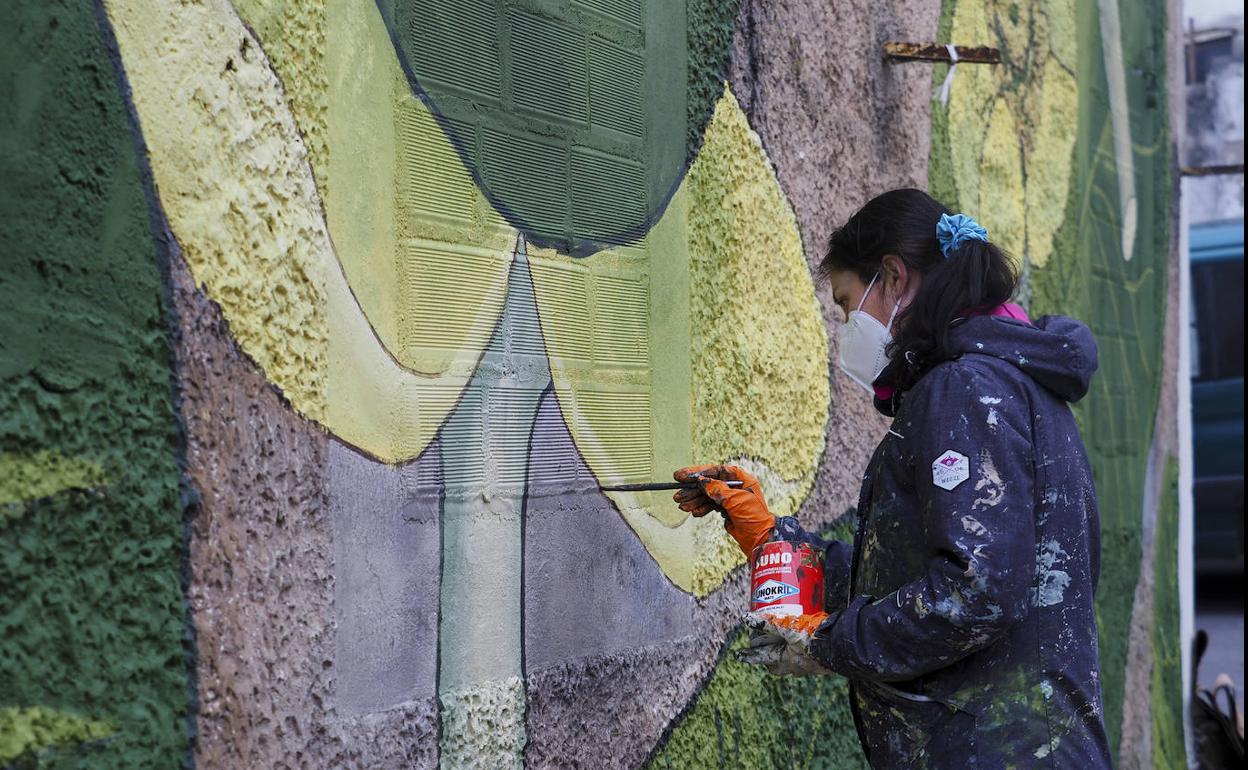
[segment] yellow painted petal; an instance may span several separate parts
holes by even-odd
[[[1040,121],[1031,134],[1030,148],[1026,154],[1026,201],[1027,253],[1034,267],[1043,269],[1052,253],[1054,237],[1064,220],[1073,166],[1072,154],[1074,149],[1077,124],[1077,82],[1055,57],[1050,57],[1045,64],[1038,95]]]
[[[1073,0],[1048,0],[1043,3],[1016,3],[995,1],[988,3],[961,2],[955,9],[953,38],[979,41],[1001,47],[1008,66],[974,68],[977,75],[955,86],[950,108],[950,140],[955,179],[963,209],[985,222],[992,239],[1035,268],[1043,268],[1052,252],[1054,235],[1062,224],[1070,181],[1077,114],[1077,90],[1072,72],[1076,52],[1073,47],[1074,11]]]
[[[235,339],[298,410],[350,443],[383,460],[394,463],[414,457],[427,444],[473,372],[479,351],[457,349],[449,352],[438,376],[425,376],[402,365],[383,345],[359,305],[331,243],[306,151],[280,83],[254,37],[224,0],[171,4],[151,0],[110,0],[105,7],[114,27],[164,210],[197,283],[219,304]],[[505,265],[510,262],[510,247],[489,255]]]
[[[607,251],[583,262],[532,249],[534,283],[556,394],[576,444],[597,478],[604,484],[669,477],[672,469],[695,462],[740,461],[761,476],[773,511],[782,515],[794,512],[811,487],[823,444],[828,402],[826,338],[795,219],[763,151],[731,92],[725,92],[707,129],[701,152],[661,218],[641,244]],[[676,508],[669,493],[610,494],[625,518],[674,584],[699,594],[708,594],[743,557],[724,533],[719,517],[689,518]]]
[[[233,7],[256,35],[282,81],[289,105],[302,133],[316,180],[323,195],[327,190],[329,153],[326,143],[327,139],[326,98],[328,94],[328,76],[326,66],[326,0],[233,0]]]
[[[981,158],[978,219],[988,231],[991,240],[1006,250],[1018,260],[1022,259],[1025,249],[1024,193],[1022,167],[1022,150],[1017,122],[1007,100],[1003,97],[997,99],[991,110]]]
[[[1034,48],[1033,34],[1034,30],[1033,8],[1034,0],[991,0],[987,3],[990,28],[996,32],[997,44],[1003,51],[1003,63],[997,67],[1013,69],[1013,77],[1025,76]]]
[[[330,190],[325,199],[329,228],[351,285],[384,344],[403,365],[431,375],[448,371],[462,351],[481,352],[500,316],[506,295],[510,259],[498,258],[514,249],[516,234],[487,203],[427,106],[412,94],[376,4],[344,0],[329,0],[327,4],[328,33]]]
[[[952,167],[962,212],[977,217],[980,206],[980,165],[987,128],[985,117],[991,106],[997,90],[997,76],[991,66],[961,66],[955,74],[948,107],[948,126]],[[978,44],[996,45],[996,37],[990,33],[985,4],[977,2],[959,2],[955,8],[950,39],[972,45]]]
[[[689,191],[690,290],[694,400],[693,431],[695,457],[719,460],[745,456],[765,466],[790,488],[768,488],[768,498],[773,511],[782,516],[793,512],[808,492],[823,445],[828,403],[827,340],[794,213],[776,178],[757,134],[752,131],[734,96],[726,89],[715,111],[700,152],[686,180]]]
[[[1076,24],[1075,0],[1047,0],[1045,11],[1048,23],[1048,39],[1050,51],[1067,70],[1073,73],[1077,71],[1078,35]]]
[[[198,283],[220,304],[235,337],[302,413],[318,421],[325,418],[325,363],[329,337],[325,311],[325,281],[332,259],[306,154],[280,87],[252,36],[222,0],[174,5],[148,0],[120,0],[106,4],[118,41],[162,202],[184,256]]]
[[[515,245],[515,232],[490,208],[427,106],[412,94],[376,5],[345,0],[244,0],[235,7],[256,33],[287,93],[292,112],[308,146],[334,246],[354,294],[385,347],[404,366],[424,374],[444,374],[461,350],[482,351],[500,315],[506,293],[509,261],[498,256]]]

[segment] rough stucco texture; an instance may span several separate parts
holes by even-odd
[[[547,396],[539,410],[533,444],[542,448],[530,467],[525,536],[525,645],[529,701],[527,718],[529,767],[576,766],[636,767],[702,677],[708,641],[698,626],[699,603],[668,581],[606,497],[594,494],[569,505],[570,482],[587,474],[552,398]],[[615,747],[604,757],[602,746]]]
[[[929,39],[935,35],[939,4],[933,0],[890,4],[745,1],[738,16],[728,80],[774,169],[780,186],[794,210],[807,264],[813,269],[821,259],[830,233],[873,195],[892,188],[924,185],[928,155],[930,85],[926,68],[888,66],[876,52],[886,40]],[[825,447],[812,490],[798,511],[805,524],[819,528],[856,503],[862,469],[886,427],[858,387],[834,366],[835,344],[831,344],[827,373],[830,387]],[[841,319],[825,282],[815,284],[828,340],[835,340]]]
[[[707,681],[649,758],[646,768],[735,767],[799,767],[844,769],[866,768],[849,711],[846,681],[838,677],[770,677],[755,667],[736,662],[733,652],[744,647],[748,637],[737,628],[724,642],[720,657]],[[837,526],[824,535],[843,540],[852,540],[855,518],[851,513],[839,518]]]
[[[195,755],[199,767],[243,767],[432,766],[436,755],[437,720],[429,683],[417,684],[380,706],[361,709],[359,683],[378,680],[350,670],[360,662],[343,664],[346,675],[359,677],[338,687],[334,632],[350,637],[361,630],[335,617],[335,590],[350,591],[351,574],[342,576],[348,585],[338,588],[333,569],[334,513],[359,503],[352,494],[343,500],[333,481],[353,474],[352,462],[337,470],[324,433],[292,412],[258,370],[237,349],[218,310],[195,289],[185,264],[175,261],[173,275],[175,305],[182,324],[178,356],[187,444],[187,473],[199,496],[191,517],[191,604],[197,639],[199,695]],[[367,608],[358,605],[343,613],[348,623]],[[379,481],[381,489],[399,487],[397,481]],[[381,504],[379,514],[398,515]],[[357,662],[356,651],[348,650],[348,659]]]
[[[152,162],[153,175],[165,212],[196,278],[224,308],[236,338],[303,413],[315,419],[325,418],[325,362],[329,340],[322,273],[332,261],[310,166],[280,87],[256,41],[223,0],[174,6],[154,1],[107,3]]]
[[[116,735],[103,742],[88,741],[95,731],[74,731],[53,719],[0,722],[3,744],[20,738],[12,732],[39,727],[25,751],[55,750],[59,767],[125,768],[179,764],[187,750],[188,680],[183,647],[186,619],[180,575],[183,558],[176,438],[169,367],[170,352],[157,254],[124,103],[90,3],[12,2],[0,12],[0,254],[0,457],[4,457],[4,514],[0,516],[0,708],[34,709],[112,726]]]
[[[777,184],[756,133],[752,132],[731,91],[726,93],[716,110],[700,153],[689,172],[689,205],[693,402],[693,453],[698,458],[727,459],[744,449],[786,483],[796,482],[797,492],[787,499],[772,494],[771,506],[778,515],[791,515],[807,493],[815,472],[810,460],[820,454],[828,405],[827,346],[814,295],[792,210]]]
[[[266,41],[266,52],[282,76],[287,99],[304,138],[310,160],[322,197],[328,195],[328,173],[329,153],[327,137],[327,113],[328,77],[326,59],[325,0],[238,0],[233,7],[246,20],[259,40]]]
[[[189,597],[196,628],[199,689],[196,756],[199,766],[276,766],[325,719],[325,700],[332,675],[328,650],[332,580],[328,570],[329,543],[324,472],[325,437],[287,409],[269,384],[244,363],[225,331],[219,312],[195,290],[183,265],[174,265],[175,304],[182,324],[178,360],[182,383],[182,414],[186,425],[188,476],[198,493],[190,528],[191,578]]]
[[[1153,542],[1140,539],[1146,457],[1157,404],[1166,235],[1166,144],[1157,3],[1121,9],[1140,234],[1130,263],[1122,261],[1118,185],[1096,3],[1061,0],[1009,3],[776,0],[696,0],[674,5],[632,0],[385,0],[104,0],[97,9],[17,1],[2,28],[0,250],[9,257],[0,290],[0,750],[54,751],[56,766],[125,767],[341,767],[862,767],[841,678],[775,679],[734,661],[748,575],[716,517],[688,520],[663,495],[604,493],[603,481],[660,479],[679,463],[735,460],[761,475],[775,509],[848,540],[862,469],[887,424],[831,362],[840,320],[826,287],[810,280],[831,231],[874,194],[900,186],[924,186],[986,221],[1024,267],[1024,302],[1089,319],[1102,341],[1102,371],[1081,417],[1094,458],[1106,532],[1100,608],[1110,731],[1121,723],[1127,629],[1143,541],[1154,545],[1156,585],[1173,583],[1173,484],[1166,485]],[[948,39],[1001,46],[1003,66],[959,70],[948,109],[930,100],[945,68],[883,61],[884,41]],[[1136,678],[1167,698],[1176,690],[1175,597],[1159,588],[1148,610],[1156,667]],[[1177,711],[1156,709],[1148,733],[1155,762],[1177,755]]]
[[[302,138],[281,83],[255,37],[225,0],[180,5],[122,0],[105,4],[122,56],[162,205],[196,281],[221,307],[235,338],[299,412],[326,425],[341,439],[389,463],[411,460],[425,448],[471,375],[479,350],[451,348],[454,364],[432,381],[402,364],[382,344],[353,291],[329,236],[323,208]]]
[[[77,716],[40,707],[17,708],[13,707],[0,707],[0,762],[6,763],[6,767],[19,766],[30,763],[35,757],[42,758],[64,750],[81,750],[83,745],[102,740],[114,734],[116,729],[105,723],[85,720]]]

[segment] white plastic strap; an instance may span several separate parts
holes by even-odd
[[[942,106],[947,106],[952,84],[956,70],[957,64],[959,60],[956,48],[953,44],[946,44],[946,48],[949,54],[951,63],[946,76],[938,92],[937,96]]]

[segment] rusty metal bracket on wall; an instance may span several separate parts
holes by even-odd
[[[1224,176],[1243,175],[1245,172],[1245,167],[1243,163],[1237,164],[1214,165],[1202,166],[1182,166],[1180,170],[1181,176]]]
[[[886,59],[895,62],[918,61],[950,63],[952,59],[946,45],[933,43],[885,42],[884,47]],[[1000,49],[983,46],[954,46],[958,63],[997,64],[1001,62]]]

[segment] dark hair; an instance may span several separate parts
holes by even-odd
[[[969,313],[990,310],[1012,298],[1017,284],[1017,273],[1011,260],[999,247],[984,241],[966,240],[945,258],[935,233],[941,215],[952,213],[928,194],[916,189],[896,189],[873,198],[832,234],[819,272],[825,276],[833,270],[851,270],[867,283],[880,271],[884,255],[894,254],[921,277],[921,284],[911,303],[895,319],[889,357],[903,356],[907,363],[897,385],[906,389],[933,366],[956,355],[948,347],[950,324]]]

